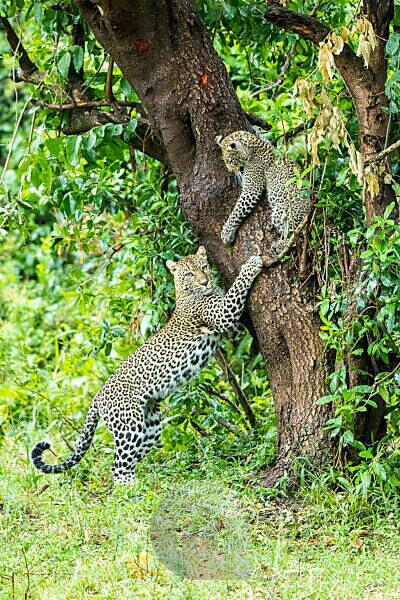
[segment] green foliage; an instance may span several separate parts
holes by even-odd
[[[357,449],[362,460],[361,464],[349,467],[357,472],[362,482],[368,472],[377,479],[395,488],[400,484],[399,477],[400,456],[397,441],[400,437],[399,404],[400,396],[400,228],[390,216],[394,203],[386,211],[383,218],[375,218],[373,223],[366,231],[356,230],[349,232],[349,239],[356,250],[360,261],[360,274],[359,283],[355,289],[343,289],[334,295],[328,296],[325,288],[320,305],[320,314],[322,322],[321,335],[329,348],[335,350],[338,368],[330,377],[331,394],[320,399],[319,404],[334,402],[335,416],[326,423],[333,436],[339,436],[342,446],[352,446]],[[357,413],[367,413],[371,410],[384,410],[386,430],[375,450],[368,445],[375,439],[361,441],[356,437],[355,420]],[[365,374],[366,385],[349,386],[351,372],[357,368],[357,356],[369,356],[371,371]]]
[[[138,483],[132,491],[110,491],[111,439],[100,426],[92,447],[78,468],[48,482],[29,464],[28,451],[41,435],[49,434],[60,457],[68,451],[61,435],[74,444],[91,398],[123,358],[166,321],[173,307],[173,283],[164,263],[192,251],[197,246],[180,213],[177,185],[154,160],[128,148],[141,117],[132,107],[127,124],[109,123],[72,136],[62,133],[72,115],[31,104],[30,98],[53,104],[69,102],[68,79],[82,70],[90,101],[104,100],[108,57],[90,33],[73,2],[0,0],[0,14],[9,16],[33,61],[44,74],[41,86],[10,82],[8,74],[17,63],[0,31],[0,182],[0,555],[0,597],[105,598],[137,597],[172,598],[306,597],[337,598],[395,597],[398,592],[398,530],[400,354],[400,230],[389,212],[365,229],[360,183],[349,159],[358,147],[358,125],[353,105],[338,74],[325,82],[318,67],[318,48],[264,21],[265,1],[199,0],[195,3],[229,72],[242,106],[272,124],[268,137],[276,138],[301,123],[311,124],[328,106],[329,118],[311,145],[303,133],[286,144],[279,138],[278,151],[299,162],[296,183],[308,192],[318,191],[317,209],[310,236],[310,262],[320,296],[321,334],[338,367],[329,379],[329,394],[318,402],[333,403],[334,414],[326,427],[350,458],[314,478],[301,458],[294,466],[303,487],[293,503],[285,475],[273,491],[250,485],[259,469],[274,459],[275,417],[267,374],[248,334],[224,342],[223,351],[255,413],[259,427],[251,431],[220,366],[214,361],[192,383],[164,402],[163,448],[152,452],[138,467]],[[161,509],[167,534],[172,528],[185,548],[194,542],[203,544],[209,556],[246,557],[254,570],[251,580],[186,580],[167,569],[150,538]],[[400,37],[393,30],[385,47],[390,67],[386,90],[394,140],[398,134]],[[314,12],[339,35],[344,25],[351,30],[359,5],[345,0],[321,1]],[[357,429],[360,417],[383,409],[387,428],[368,440]],[[360,285],[349,290],[343,268],[343,248],[357,252]],[[119,101],[136,102],[138,98],[118,68],[113,66],[113,93]],[[299,78],[316,88],[308,111],[301,93],[292,93]],[[361,356],[370,366],[362,384],[352,385],[351,374]],[[288,8],[309,14],[316,6],[314,0],[288,1]],[[85,49],[71,42],[71,30],[78,22],[85,28]],[[398,159],[393,154],[393,177],[398,180]],[[350,32],[349,44],[356,49],[358,37]],[[399,4],[396,0],[394,24],[399,25]],[[289,52],[293,54],[288,69],[283,73]]]
[[[163,173],[156,162],[128,149],[141,115],[130,109],[127,125],[109,123],[74,136],[61,133],[72,115],[31,105],[29,96],[50,103],[67,102],[68,77],[83,68],[90,101],[104,100],[108,58],[79,17],[76,5],[70,1],[60,7],[51,0],[30,2],[19,0],[0,3],[0,10],[12,20],[31,58],[45,74],[41,86],[11,83],[7,73],[17,65],[4,37],[0,34],[1,76],[0,159],[6,167],[0,188],[1,284],[0,296],[1,424],[4,438],[30,423],[53,434],[67,426],[78,429],[91,396],[121,360],[167,319],[173,305],[172,281],[164,262],[192,251],[196,245],[179,211],[178,193],[175,181]],[[356,115],[340,76],[324,81],[318,66],[318,48],[264,21],[265,2],[200,1],[196,4],[225,63],[243,107],[267,120],[273,126],[267,136],[274,138],[320,114],[329,103],[329,124],[336,114],[335,127],[324,129],[312,146],[302,134],[286,145],[280,137],[277,150],[300,163],[296,179],[308,191],[318,191],[317,211],[310,237],[310,258],[317,284],[322,290],[320,309],[323,339],[336,354],[338,367],[330,380],[330,395],[320,402],[334,402],[336,412],[328,426],[341,445],[358,452],[359,464],[351,462],[331,479],[336,484],[340,476],[363,495],[381,483],[390,493],[398,484],[396,466],[399,435],[398,406],[398,284],[399,232],[389,215],[365,231],[360,184],[351,168],[350,149],[357,150],[358,128]],[[189,465],[197,463],[200,451],[237,460],[248,453],[253,471],[273,458],[275,427],[270,388],[260,356],[253,350],[249,334],[239,340],[226,340],[224,351],[251,403],[260,425],[257,432],[248,432],[244,418],[232,405],[236,400],[219,367],[213,362],[192,385],[172,396],[165,405],[164,445],[168,457],[182,451]],[[342,26],[352,27],[358,6],[343,0],[319,3],[315,14],[340,34]],[[356,415],[373,410],[383,399],[387,429],[381,440],[360,440],[355,429]],[[390,110],[393,115],[399,111],[399,34],[392,31],[386,47],[390,70],[386,88]],[[343,283],[340,256],[342,246],[358,249],[362,279],[358,289],[349,291]],[[365,385],[350,386],[348,360],[364,353],[370,358],[371,370]],[[113,94],[123,102],[136,102],[138,98],[116,65],[113,72]],[[310,115],[300,94],[294,94],[295,84],[301,78],[316,87]],[[81,22],[86,34],[85,49],[71,43],[71,28]],[[314,0],[288,2],[289,9],[307,13],[315,8]],[[282,71],[292,47],[294,53],[287,71]],[[105,454],[104,433],[98,433],[98,442]],[[357,35],[350,33],[349,44],[356,49]],[[392,135],[398,134],[398,123],[392,119]],[[359,345],[360,338],[368,338],[367,348]],[[393,171],[396,178],[399,163],[394,159]],[[315,148],[320,164],[312,164]],[[13,139],[11,150],[5,146]]]

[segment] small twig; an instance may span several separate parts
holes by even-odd
[[[62,438],[64,442],[67,446],[70,451],[70,452],[74,452],[75,448],[72,445],[66,438],[63,434],[61,434],[61,438]]]
[[[210,386],[203,384],[199,384],[200,389],[204,389],[209,395],[212,395],[226,403],[243,419],[243,414],[239,406],[229,398],[223,394],[219,393]],[[243,424],[246,429],[248,429],[248,425],[244,419]]]
[[[91,84],[101,70],[107,58],[107,54],[104,54],[103,58],[99,66],[95,72],[86,84],[82,91],[83,94],[88,90]]]
[[[312,127],[315,123],[315,119],[309,119],[306,123],[302,123],[299,125],[288,131],[283,133],[276,138],[270,141],[271,145],[276,145],[279,140],[283,138],[283,141],[285,144],[291,139],[299,134],[304,132]]]
[[[298,40],[295,40],[287,54],[286,59],[282,68],[279,76],[276,82],[271,86],[272,92],[272,99],[275,99],[277,93],[279,88],[283,82],[286,74],[290,67],[291,61],[295,53],[297,45]]]
[[[67,87],[70,95],[74,101],[74,102],[79,103],[83,101],[87,101],[88,97],[86,93],[82,93],[82,89],[84,84],[84,59],[78,73],[76,70],[73,61],[71,61],[68,71],[68,83]],[[85,50],[85,32],[82,23],[78,21],[79,22],[73,24],[72,29],[72,44],[81,48],[84,56]]]
[[[195,420],[191,418],[190,421],[191,426],[201,435],[203,436],[207,436],[208,434],[208,432],[198,424]]]
[[[239,429],[239,428],[232,424],[223,417],[221,416],[215,416],[216,420],[219,424],[230,432],[243,437],[245,435],[244,432]]]
[[[33,496],[38,496],[45,492],[50,486],[52,484],[48,483],[45,483],[40,489],[35,491],[33,494]]]
[[[279,88],[282,84],[286,75],[286,74],[290,67],[291,61],[295,54],[298,42],[298,40],[295,40],[290,49],[288,53],[284,64],[282,68],[279,76],[277,81],[272,88],[273,89],[272,98],[273,99],[275,98]],[[316,1],[312,10],[309,15],[314,17],[321,3],[321,0],[316,0]]]
[[[106,79],[105,94],[105,98],[111,105],[115,100],[112,88],[113,69],[114,67],[114,60],[110,56],[108,67]]]
[[[400,148],[400,140],[398,140],[398,141],[387,147],[387,148],[373,156],[365,161],[365,165],[368,165],[379,161],[386,157],[389,154]]]
[[[215,355],[217,361],[220,366],[225,373],[228,380],[235,394],[238,401],[242,407],[246,415],[246,417],[252,427],[256,427],[257,423],[256,418],[246,396],[240,386],[238,382],[234,373],[229,366],[222,352],[218,350]]]
[[[303,281],[306,276],[307,272],[307,251],[312,218],[308,218],[305,228],[304,235],[299,264],[299,279]]]
[[[22,553],[24,558],[26,569],[27,582],[27,586],[24,593],[24,600],[26,600],[29,598],[30,588],[30,574],[29,567],[25,551],[22,547]]]
[[[2,174],[0,178],[0,185],[3,185],[4,178],[7,171],[9,162],[12,155],[14,145],[17,133],[23,117],[26,109],[31,100],[32,96],[30,96],[25,103],[18,117],[12,136],[10,143],[8,153],[4,165]]]

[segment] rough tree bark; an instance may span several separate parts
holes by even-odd
[[[233,248],[224,247],[220,239],[221,228],[238,195],[238,189],[228,177],[215,141],[215,135],[249,128],[249,123],[239,104],[223,63],[214,50],[206,30],[191,2],[187,0],[99,1],[95,4],[87,0],[77,0],[79,9],[99,42],[112,57],[136,91],[147,111],[153,127],[159,133],[180,188],[182,209],[190,226],[218,265],[227,284],[233,280],[243,262],[252,254],[268,254],[271,243],[267,205],[260,206],[242,228]],[[290,467],[294,457],[304,456],[316,467],[332,460],[333,443],[322,430],[330,409],[316,405],[315,401],[326,392],[325,380],[333,365],[326,355],[319,334],[319,320],[312,301],[313,293],[307,286],[301,287],[293,260],[281,265],[277,265],[262,274],[253,289],[248,302],[248,311],[260,349],[265,359],[275,403],[278,428],[277,461],[266,477],[266,484],[270,485]]]

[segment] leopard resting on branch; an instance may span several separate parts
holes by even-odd
[[[261,136],[247,131],[236,131],[223,138],[217,135],[216,140],[222,151],[222,156],[229,173],[240,173],[241,193],[221,232],[222,241],[226,244],[233,244],[238,229],[265,192],[271,210],[271,222],[280,235],[280,239],[273,244],[272,248],[277,254],[283,250],[289,236],[302,222],[309,210],[310,202],[301,195],[294,181],[295,174],[294,170],[295,164],[289,161],[277,158],[271,144]]]
[[[41,441],[32,449],[31,458],[36,468],[45,473],[60,473],[79,463],[91,444],[100,416],[114,437],[114,460],[112,471],[116,483],[133,483],[136,464],[159,439],[161,430],[160,402],[178,387],[186,383],[206,365],[217,349],[221,335],[235,327],[243,311],[247,295],[254,280],[263,268],[260,256],[252,256],[242,267],[238,276],[226,294],[213,281],[205,249],[201,245],[196,254],[186,256],[177,262],[167,260],[167,266],[174,276],[176,296],[176,306],[172,317],[162,329],[153,335],[123,362],[104,384],[95,396],[88,411],[81,435],[71,456],[59,464],[49,465],[42,460],[42,453],[51,447],[47,441]]]

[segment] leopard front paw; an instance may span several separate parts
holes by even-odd
[[[261,256],[253,255],[248,260],[245,265],[246,268],[250,270],[250,272],[256,276],[261,272],[263,266],[263,262]]]
[[[236,229],[232,228],[232,227],[229,223],[225,223],[222,229],[221,234],[221,238],[223,242],[225,245],[229,245],[233,243],[235,239],[236,235]]]

